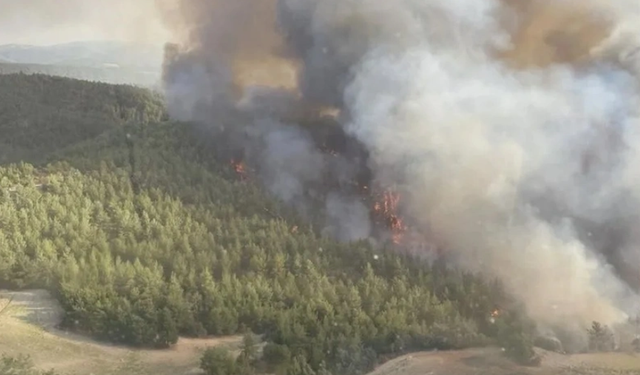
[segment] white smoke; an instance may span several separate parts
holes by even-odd
[[[402,186],[409,202],[407,212],[420,224],[431,227],[446,241],[445,245],[465,267],[500,277],[511,291],[525,300],[532,316],[540,322],[553,323],[558,313],[583,325],[593,319],[613,323],[626,317],[621,307],[632,304],[620,299],[632,296],[626,286],[596,252],[576,236],[571,218],[587,216],[595,220],[620,215],[618,200],[624,195],[638,190],[637,137],[637,87],[630,88],[631,76],[624,76],[622,82],[606,74],[606,70],[579,74],[569,66],[558,65],[523,72],[511,70],[490,55],[487,44],[504,38],[490,13],[500,6],[497,1],[473,1],[473,7],[468,1],[438,2],[402,1],[396,3],[376,21],[385,25],[405,8],[421,9],[409,29],[422,29],[421,39],[401,51],[383,41],[371,48],[353,71],[354,77],[346,91],[347,107],[353,118],[347,129],[368,146],[377,165],[404,172]],[[548,220],[539,213],[531,199],[546,195],[565,207],[565,211]],[[585,152],[594,149],[600,159],[588,176],[581,170]],[[443,43],[440,26],[430,16],[456,20]],[[625,143],[613,150],[603,143],[608,132],[623,138]],[[636,213],[638,198],[626,197],[630,214]],[[560,311],[549,313],[553,305],[560,306]],[[638,253],[636,246],[627,253]]]
[[[300,65],[298,88],[304,102],[341,108],[344,130],[365,145],[377,183],[403,193],[403,212],[419,230],[427,231],[452,260],[462,267],[500,278],[511,292],[523,299],[533,319],[550,326],[570,321],[579,329],[594,320],[609,324],[622,320],[635,306],[636,295],[630,288],[640,286],[640,237],[633,230],[640,222],[640,137],[638,119],[640,63],[635,54],[640,41],[634,34],[640,9],[630,1],[533,1],[525,3],[494,0],[280,0],[277,5],[278,29],[292,61]],[[337,168],[318,152],[303,131],[293,131],[286,125],[260,127],[266,146],[261,150],[265,184],[282,200],[303,199],[307,182],[321,181],[324,171]],[[372,230],[361,205],[338,194],[330,194],[325,204],[329,219],[341,224],[327,229],[346,240],[364,237]],[[222,8],[199,2],[198,15]],[[548,39],[530,31],[532,25],[546,28]],[[570,54],[553,48],[553,44],[574,46]],[[289,100],[285,108],[301,101]]]
[[[350,197],[344,197],[337,194],[330,194],[327,198],[326,202],[327,220],[327,225],[325,230],[341,241],[354,241],[368,238],[371,234],[371,228],[368,208],[361,202]]]

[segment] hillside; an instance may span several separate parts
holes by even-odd
[[[0,152],[0,289],[19,291],[45,288],[58,302],[62,313],[49,327],[45,342],[56,343],[50,335],[58,329],[104,343],[126,345],[145,357],[155,349],[177,348],[188,339],[217,337],[256,332],[266,346],[261,354],[241,355],[232,373],[321,374],[361,374],[390,359],[413,351],[460,349],[491,344],[502,345],[510,357],[525,361],[532,357],[531,341],[534,328],[497,284],[451,269],[440,263],[425,264],[387,249],[375,248],[367,242],[341,243],[325,238],[257,186],[249,175],[238,175],[228,160],[215,160],[215,153],[196,137],[190,125],[167,121],[160,99],[146,90],[37,75],[0,75],[0,128],[5,135]],[[14,339],[23,340],[33,328],[12,321]],[[204,361],[214,367],[226,363],[225,354],[211,351]],[[16,347],[10,336],[0,334],[0,352]],[[44,366],[52,362],[23,344],[22,348]],[[69,372],[70,367],[52,364],[60,371]],[[191,357],[187,361],[192,367],[198,360]],[[498,306],[501,314],[490,318]],[[80,363],[73,372],[83,373]],[[75,344],[63,341],[62,348]]]
[[[0,130],[3,136],[0,142],[0,162],[7,163],[22,161],[34,162],[42,160],[44,156],[54,151],[59,151],[78,142],[95,137],[104,132],[135,121],[140,122],[158,121],[165,115],[161,98],[145,90],[129,86],[111,86],[104,84],[76,81],[55,77],[21,74],[23,75],[0,75]]]
[[[52,65],[29,63],[15,63],[0,59],[0,75],[5,74],[25,73],[26,74],[42,74],[97,82],[101,82],[113,84],[129,84],[149,88],[154,88],[158,87],[160,78],[159,70],[146,70],[132,67],[104,66],[97,67],[91,66]]]

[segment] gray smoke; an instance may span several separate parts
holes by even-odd
[[[346,241],[376,234],[360,198],[323,185],[328,181],[355,179],[362,168],[361,161],[343,154],[335,157],[320,150],[307,117],[329,107],[341,111],[335,122],[365,149],[376,186],[401,192],[402,215],[432,243],[447,251],[447,256],[464,268],[500,278],[526,305],[530,314],[542,325],[582,328],[595,319],[609,325],[622,320],[635,309],[640,278],[640,239],[634,230],[640,223],[640,136],[637,111],[640,93],[637,27],[638,8],[630,1],[587,1],[441,0],[431,1],[409,0],[291,0],[182,1],[182,19],[172,19],[183,43],[167,60],[165,84],[172,112],[177,118],[195,120],[226,132],[224,143],[242,148],[244,157],[259,169],[263,182],[274,195],[300,208],[309,218],[324,214],[328,232]],[[280,88],[249,89],[257,84]],[[320,196],[324,204],[312,203]]]
[[[329,234],[339,240],[346,241],[357,239],[369,238],[371,234],[371,226],[369,216],[369,209],[361,202],[350,197],[345,197],[334,193],[328,195],[326,202],[326,209],[328,222],[325,230]]]

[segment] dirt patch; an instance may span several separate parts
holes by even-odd
[[[640,374],[640,356],[622,353],[585,354],[577,355],[566,355],[540,350],[536,350],[542,357],[542,365],[538,367],[527,367],[519,366],[506,358],[501,348],[483,348],[459,351],[441,352],[427,352],[415,353],[386,362],[368,375],[559,375],[596,374],[601,375]],[[632,373],[620,371],[638,371]]]
[[[124,373],[134,375],[138,374],[169,375],[193,373],[199,373],[198,365],[202,351],[211,346],[226,345],[235,350],[242,338],[235,336],[218,338],[196,339],[180,338],[175,346],[166,350],[137,350],[98,342],[84,336],[66,333],[55,328],[61,320],[63,312],[56,300],[48,292],[41,290],[18,291],[0,291],[0,353],[9,355],[26,354],[30,355],[38,367],[45,369],[54,369],[65,374],[105,374]]]
[[[579,365],[584,367],[599,368],[605,368],[619,370],[637,370],[640,375],[640,356],[634,353],[595,353],[593,354],[581,354],[572,356],[572,364],[575,366]]]
[[[504,357],[501,348],[483,348],[460,351],[438,352],[439,351],[417,353],[401,357],[384,364],[369,375],[460,375],[466,374],[473,375],[502,375],[528,374],[529,372],[520,369]]]
[[[18,292],[4,291],[0,291],[0,311],[4,314],[10,315],[14,318],[20,319],[27,323],[33,324],[48,329],[53,329],[61,321],[63,314],[63,310],[55,299],[47,292],[43,290],[28,290]]]

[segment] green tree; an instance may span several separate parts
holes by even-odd
[[[240,356],[245,362],[251,363],[257,359],[258,357],[259,341],[257,336],[253,332],[249,331],[249,332],[245,333],[243,337]]]
[[[498,326],[498,342],[504,349],[507,355],[519,363],[525,365],[536,366],[540,364],[540,359],[534,351],[534,341],[533,337],[535,332],[535,326],[532,321],[524,318],[522,313],[513,312],[502,312],[496,323]]]
[[[238,367],[235,360],[231,354],[226,348],[214,347],[205,350],[200,362],[200,369],[204,371],[206,375],[238,375]]]
[[[283,365],[287,365],[291,360],[292,355],[290,349],[286,346],[273,343],[267,343],[263,349],[263,358],[268,365],[275,367]]]

